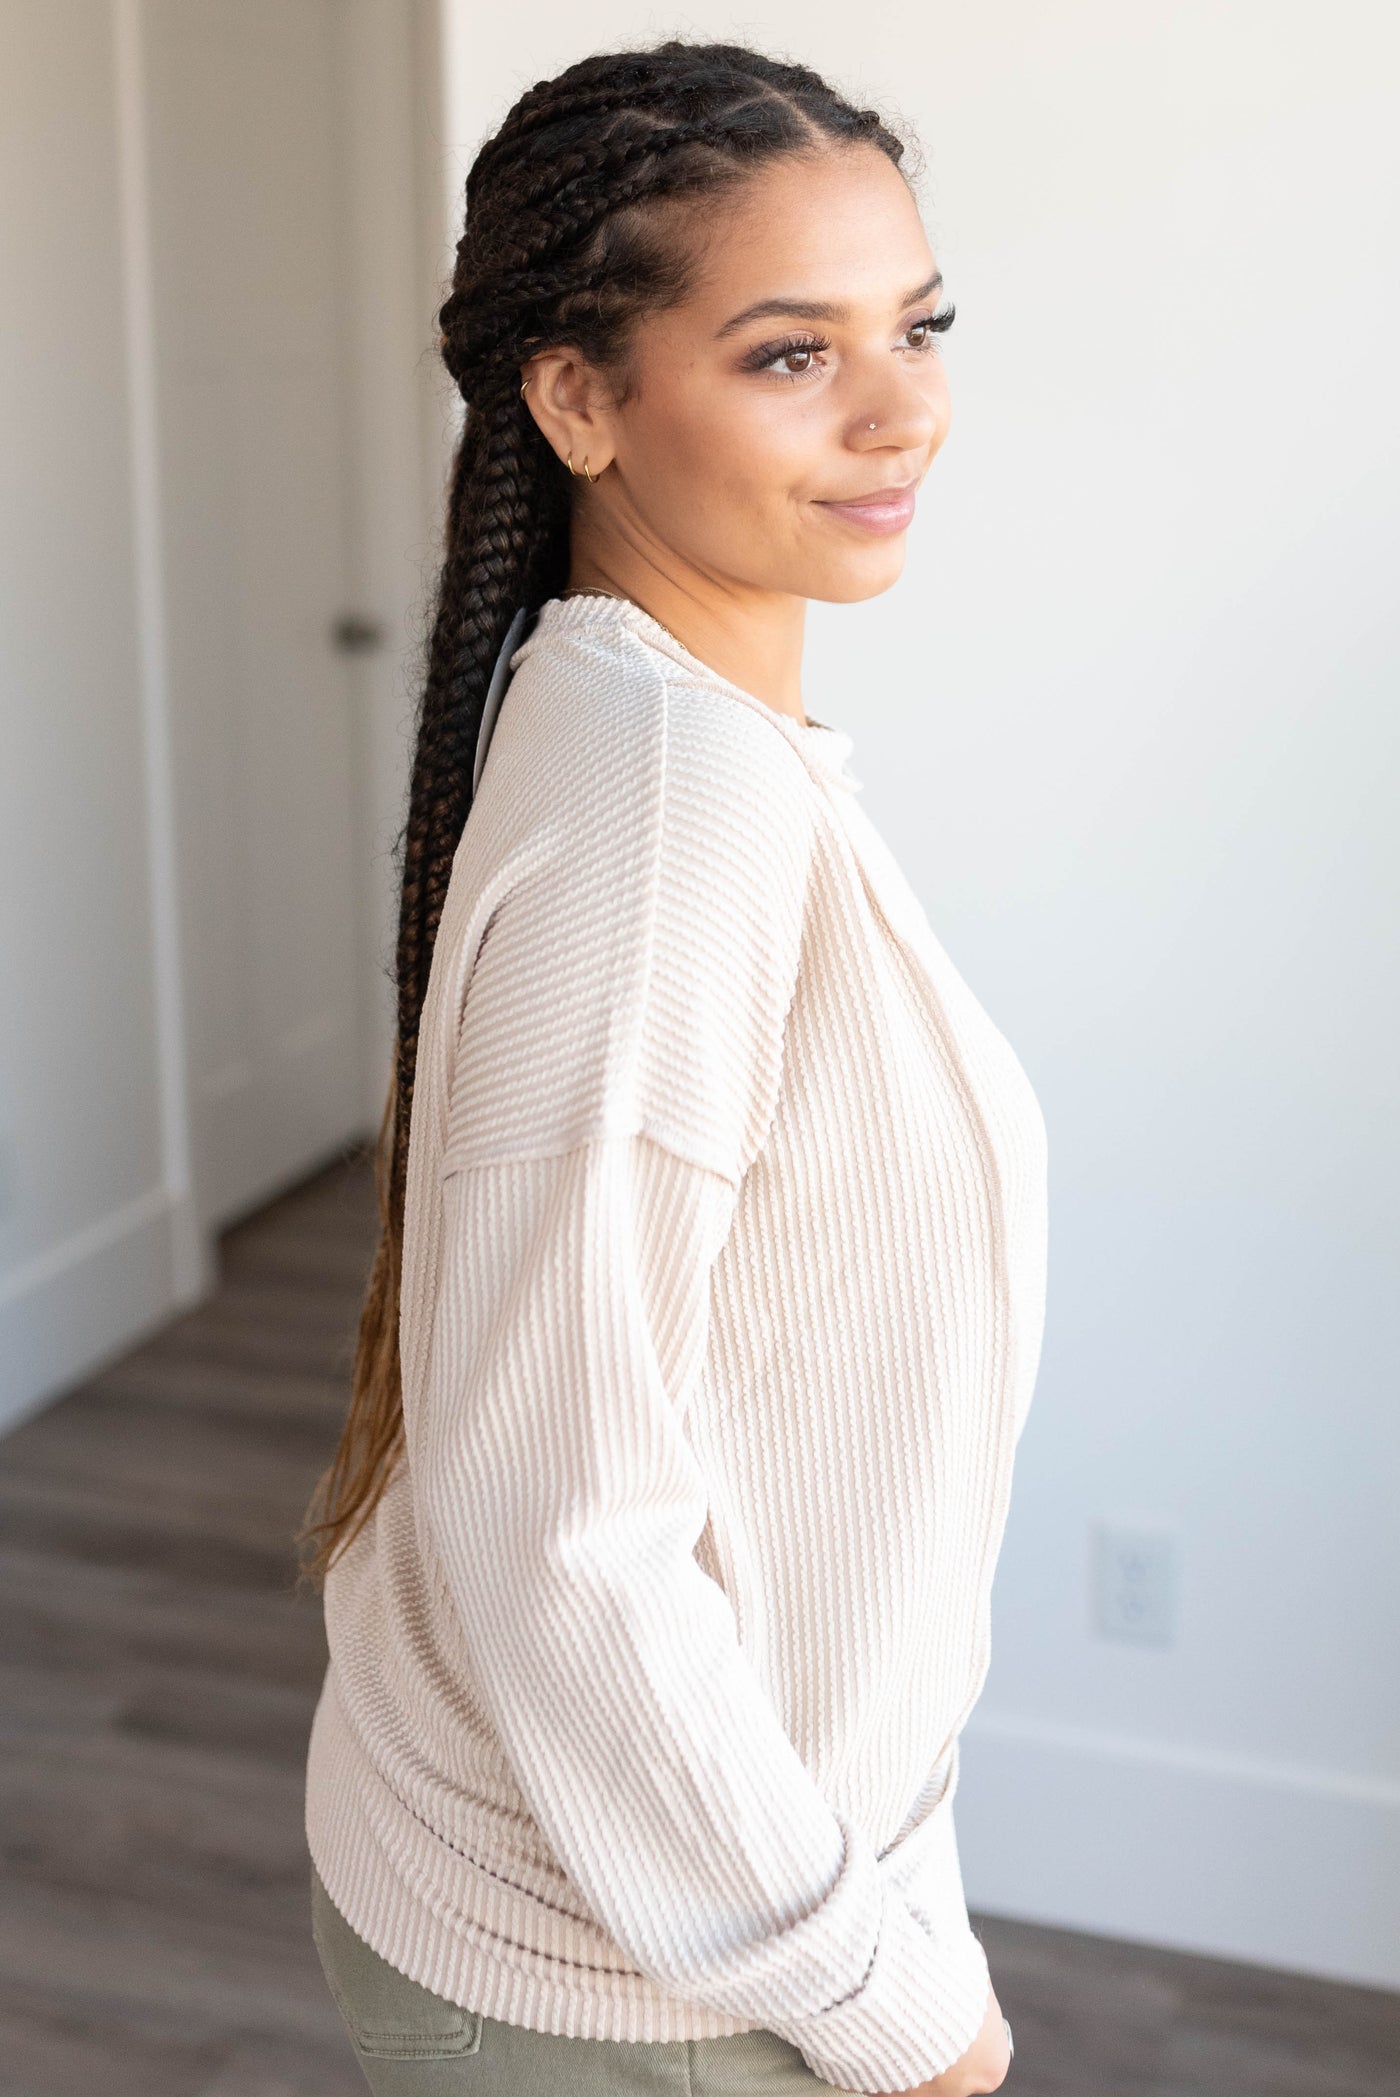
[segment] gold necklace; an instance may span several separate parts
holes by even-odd
[[[597,596],[625,603],[640,611],[664,632],[680,647],[684,649],[685,645],[670,629],[625,594],[613,592],[599,588],[586,586],[568,589],[561,593],[561,597]]]

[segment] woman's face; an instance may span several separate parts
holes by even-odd
[[[860,147],[773,165],[726,202],[703,240],[698,287],[684,304],[651,317],[637,330],[627,400],[613,405],[595,389],[590,395],[589,428],[574,456],[588,450],[596,484],[579,491],[575,546],[595,532],[603,552],[621,536],[634,550],[682,583],[688,571],[735,595],[775,592],[831,601],[858,601],[888,589],[902,570],[914,494],[950,426],[950,394],[931,317],[947,300],[914,202],[902,174],[878,148]],[[842,509],[877,493],[889,497],[881,508]]]

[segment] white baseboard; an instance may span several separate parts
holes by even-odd
[[[0,1433],[12,1428],[135,1344],[207,1292],[210,1282],[209,1262],[191,1251],[198,1243],[189,1203],[157,1187],[93,1223],[0,1279]]]
[[[958,1840],[968,1905],[983,1913],[1084,1931],[1347,1982],[1400,1990],[1400,1783],[1021,1721],[988,1715],[970,1720],[963,1735],[956,1809]]]

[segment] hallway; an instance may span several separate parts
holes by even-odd
[[[341,1420],[359,1294],[373,1240],[368,1161],[355,1156],[323,1172],[225,1235],[222,1285],[206,1304],[0,1442],[0,1704],[3,1708],[3,1886],[0,1890],[0,2069],[5,2097],[350,2097],[364,2088],[309,1940],[301,1799],[306,1734],[325,1659],[318,1604],[294,1594],[291,1537]],[[976,1915],[1018,2051],[1006,2088],[1029,2097],[1396,2097],[1400,2090],[1400,1997]]]

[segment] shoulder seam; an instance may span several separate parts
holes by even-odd
[[[685,688],[712,693],[727,700],[747,714],[761,704],[736,696],[735,688],[717,673],[711,678],[700,678],[688,667],[653,649],[628,626],[623,631],[628,641],[646,660],[668,696],[672,688]],[[801,755],[775,725],[773,731],[786,754],[789,765],[795,765],[804,782],[811,787],[810,775]]]
[[[592,1148],[642,1139],[693,1171],[703,1173],[737,1193],[743,1178],[649,1115],[630,1118],[620,1124],[601,1120],[580,1136],[534,1148],[513,1147],[499,1152],[470,1153],[459,1147],[449,1147],[439,1160],[437,1175],[440,1186],[451,1179],[482,1170],[539,1163],[548,1160],[572,1156]]]

